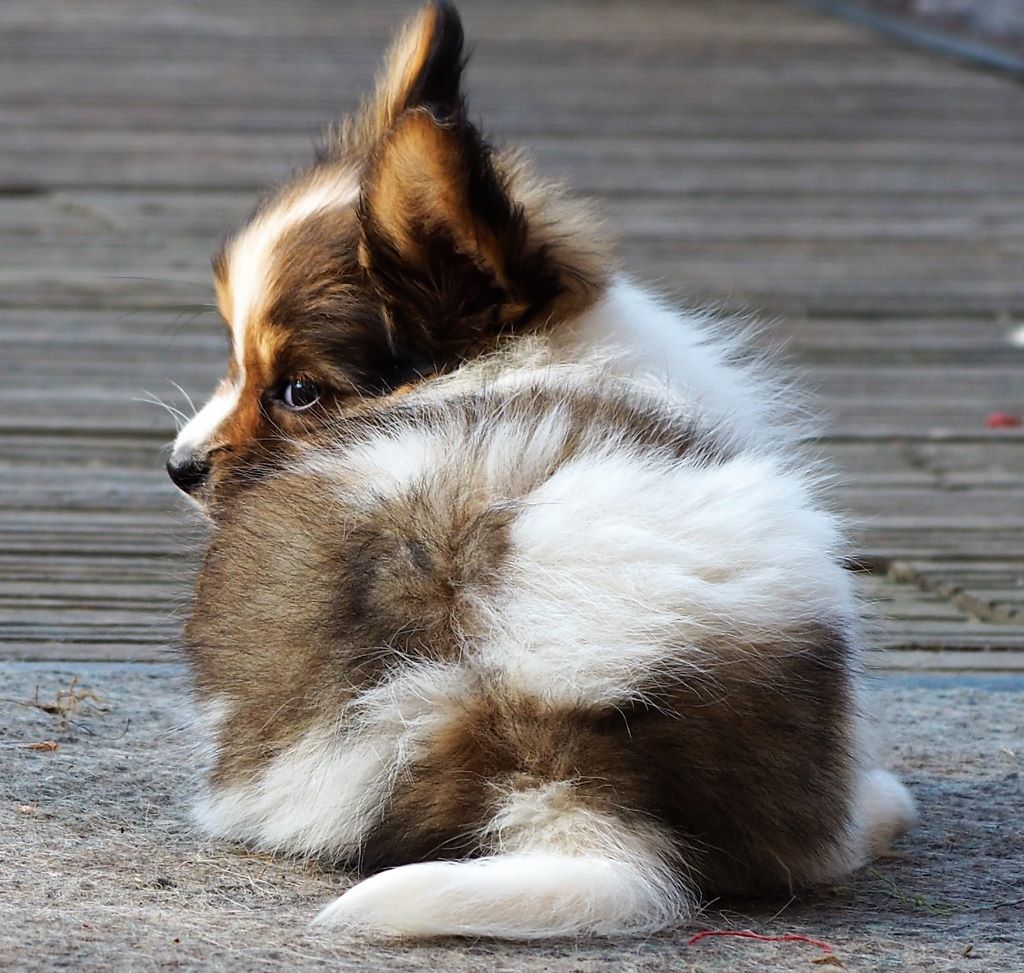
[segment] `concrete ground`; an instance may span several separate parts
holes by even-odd
[[[0,668],[0,862],[0,970],[254,970],[321,969],[364,971],[687,971],[808,970],[826,963],[851,970],[1008,971],[1024,969],[1024,679],[1014,676],[883,676],[872,689],[891,744],[891,764],[911,786],[921,806],[921,824],[894,852],[842,885],[799,894],[789,901],[715,903],[692,924],[646,940],[613,942],[372,944],[308,928],[308,921],[347,881],[346,876],[294,861],[271,858],[201,837],[189,826],[188,805],[195,774],[189,752],[187,685],[183,669],[173,665],[9,663]],[[688,938],[704,929],[748,929],[767,935],[801,934],[833,945],[832,955],[803,942],[770,943],[734,938],[707,938],[688,947]]]

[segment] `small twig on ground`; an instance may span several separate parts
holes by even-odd
[[[1017,898],[1019,899],[994,903],[985,907],[988,910],[1004,908],[1015,907],[1024,904],[1024,898]]]
[[[704,930],[690,937],[687,941],[687,946],[693,946],[703,939],[717,937],[735,937],[769,943],[803,943],[817,947],[827,954],[832,954],[833,948],[829,943],[800,934],[793,933],[778,935],[767,935],[754,932],[750,930]]]
[[[886,894],[892,899],[902,904],[920,908],[936,916],[947,916],[952,915],[953,911],[949,906],[935,902],[920,894],[910,894],[902,890],[894,879],[884,875],[876,869],[871,869],[870,873],[884,885]]]
[[[78,688],[78,676],[73,676],[67,689],[58,690],[53,701],[49,702],[40,700],[38,686],[34,699],[29,702],[1,696],[0,701],[27,708],[33,708],[57,717],[61,728],[69,724],[81,727],[69,718],[73,715],[104,717],[110,712],[107,700],[92,690]]]
[[[775,920],[779,918],[796,900],[796,896],[792,894],[788,901],[781,906],[773,915],[768,918],[767,924],[771,924]]]

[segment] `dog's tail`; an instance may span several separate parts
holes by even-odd
[[[396,937],[479,936],[518,939],[532,939],[583,934],[613,935],[646,933],[664,927],[684,913],[684,897],[662,876],[647,870],[642,863],[550,853],[519,853],[462,861],[442,861],[411,864],[387,870],[362,881],[322,911],[314,923],[366,933]]]
[[[500,815],[489,830],[499,846],[513,846],[488,856],[460,861],[435,861],[404,865],[379,873],[357,884],[317,915],[315,923],[372,935],[398,937],[477,936],[516,939],[535,939],[583,934],[614,935],[651,933],[691,914],[696,903],[671,860],[668,841],[654,827],[631,825],[602,813],[567,808],[553,815],[536,806],[536,794],[526,798],[536,816],[509,835]]]

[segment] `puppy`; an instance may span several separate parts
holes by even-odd
[[[228,373],[210,400],[178,436],[167,468],[174,483],[203,506],[228,465],[258,459],[269,441],[311,435],[328,417],[369,397],[383,397],[454,369],[523,336],[545,334],[569,359],[614,346],[615,368],[624,374],[655,374],[700,402],[706,413],[759,440],[784,424],[752,372],[734,364],[734,350],[705,315],[677,313],[616,272],[608,243],[587,206],[535,176],[517,153],[493,149],[469,120],[461,83],[464,62],[462,26],[450,3],[430,5],[398,35],[376,89],[359,114],[330,133],[314,165],[268,196],[213,261],[219,308],[233,342]]]
[[[692,916],[704,896],[769,893],[841,878],[889,845],[913,821],[912,799],[872,755],[860,702],[858,612],[836,519],[815,501],[814,477],[787,452],[751,445],[662,384],[617,379],[599,365],[553,361],[548,346],[523,341],[498,357],[334,415],[315,438],[282,446],[275,463],[224,481],[210,509],[215,525],[186,635],[202,719],[213,758],[197,816],[209,833],[270,851],[322,858],[371,874],[321,911],[320,924],[374,935],[539,937],[646,933]]]
[[[462,30],[454,8],[441,3],[425,9],[397,39],[373,99],[329,140],[315,165],[267,199],[214,262],[218,299],[233,342],[228,376],[178,438],[168,471],[214,523],[185,639],[211,762],[197,816],[210,833],[262,848],[349,865],[369,876],[320,913],[322,924],[381,935],[484,935],[520,938],[648,932],[691,916],[704,896],[766,892],[843,877],[911,825],[914,804],[901,784],[876,764],[861,711],[857,611],[837,523],[815,498],[815,476],[795,451],[780,392],[737,356],[706,316],[674,312],[618,273],[587,208],[535,177],[516,155],[494,151],[468,120],[461,88]]]

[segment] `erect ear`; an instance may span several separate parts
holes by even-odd
[[[526,322],[556,299],[562,287],[558,269],[549,259],[547,247],[531,244],[526,215],[495,166],[491,150],[462,112],[439,118],[429,106],[405,110],[375,152],[364,175],[359,210],[361,226],[361,261],[398,330],[440,365],[439,357],[459,356],[509,328]]]
[[[459,356],[513,327],[524,325],[553,303],[563,289],[562,272],[549,245],[532,239],[525,208],[512,197],[507,178],[497,169],[491,150],[462,112],[440,118],[427,106],[405,111],[373,154],[364,175],[359,210],[361,229],[361,262],[397,328],[441,365],[438,355]]]
[[[371,136],[382,137],[402,113],[408,109],[428,104],[446,116],[462,109],[461,79],[465,64],[463,27],[456,7],[445,0],[439,0],[428,5],[408,21],[398,34],[389,50],[372,99],[365,109]]]
[[[442,0],[426,7],[402,31],[391,50],[374,98],[348,133],[349,145],[364,159],[358,212],[361,232],[360,260],[393,326],[392,338],[426,367],[453,365],[458,358],[485,349],[500,333],[535,322],[567,316],[589,306],[604,285],[610,256],[586,208],[567,199],[558,189],[535,179],[524,164],[507,155],[499,160],[468,118],[461,86],[464,63],[462,23],[454,6]]]

